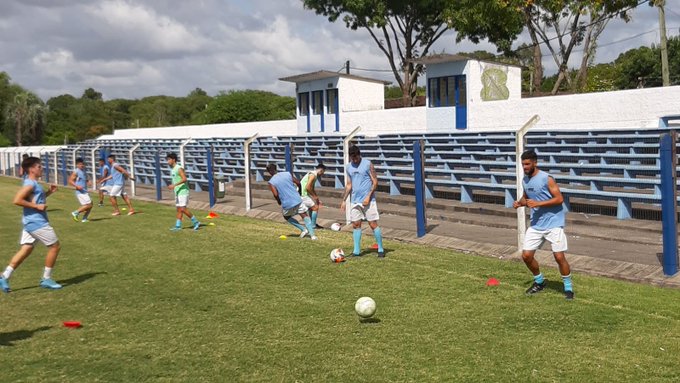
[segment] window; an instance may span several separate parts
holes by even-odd
[[[298,95],[299,115],[302,116],[307,116],[309,112],[309,93],[305,92],[306,93],[299,93]]]
[[[313,91],[312,94],[312,106],[313,114],[315,115],[319,115],[323,113],[323,91]]]
[[[328,114],[336,114],[338,111],[338,89],[330,89],[328,90],[327,91],[327,104]]]
[[[449,107],[459,105],[465,105],[465,76],[446,76],[448,77],[430,78],[428,84],[429,107]],[[458,91],[458,99],[456,97]]]

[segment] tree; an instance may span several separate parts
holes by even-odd
[[[207,124],[241,122],[257,121],[280,120],[291,119],[295,118],[295,98],[280,96],[270,92],[254,90],[240,90],[220,94],[214,98],[200,115],[200,123]]]
[[[39,143],[42,136],[46,120],[47,108],[42,101],[35,95],[27,91],[22,91],[15,95],[13,99],[7,106],[6,113],[6,117],[13,125],[15,136],[15,142],[17,146],[21,146],[25,143]]]
[[[402,92],[404,106],[414,106],[417,89],[417,80],[423,69],[422,65],[413,61],[427,55],[436,41],[449,29],[454,28],[458,31],[457,42],[467,37],[476,42],[481,38],[488,38],[490,42],[495,43],[502,49],[509,48],[511,40],[521,32],[522,26],[520,15],[507,5],[508,0],[489,0],[485,1],[471,0],[446,1],[438,0],[343,0],[303,0],[304,7],[327,17],[330,22],[335,22],[341,15],[347,27],[353,30],[365,29],[387,58],[394,77]]]
[[[525,18],[530,34],[535,33],[550,53],[558,69],[558,77],[552,89],[552,94],[556,94],[564,80],[574,91],[584,84],[587,75],[587,70],[594,56],[598,38],[611,18],[618,16],[627,21],[629,20],[627,11],[638,5],[637,0],[517,0],[526,4],[524,8]],[[576,46],[582,46],[583,56],[580,68],[575,80],[570,73],[567,63]]]

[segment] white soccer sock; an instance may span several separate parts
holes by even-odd
[[[52,274],[52,269],[53,268],[47,267],[44,268],[43,279],[50,279]]]
[[[7,266],[5,270],[2,275],[3,278],[8,280],[11,276],[14,270],[15,269],[10,266]]]

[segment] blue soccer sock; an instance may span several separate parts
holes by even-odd
[[[301,232],[305,230],[305,227],[300,224],[295,218],[291,216],[292,217],[287,218],[287,222],[289,223],[300,230]]]
[[[316,227],[318,214],[318,211],[312,211],[311,214],[311,218],[312,226],[315,227]]]
[[[381,229],[382,228],[378,227],[377,228],[373,230],[374,235],[376,242],[378,246],[378,252],[384,252]]]
[[[182,222],[181,219],[177,219],[176,222],[175,227],[179,228],[182,226]]]
[[[361,248],[361,240],[362,232],[361,228],[356,228],[353,230],[353,234],[354,248],[353,254],[357,255],[360,254]]]
[[[573,291],[571,275],[570,273],[569,275],[563,276],[562,277],[564,285],[564,290],[565,292],[569,291]]]
[[[308,217],[304,217],[303,221],[304,221],[306,227],[309,232],[310,236],[315,236],[314,227],[310,218],[307,216]]]
[[[538,273],[540,274],[533,276],[535,283],[539,284],[543,284],[545,280],[544,281],[544,277],[542,273]]]
[[[191,217],[191,222],[194,224],[198,223],[198,220],[195,215]]]

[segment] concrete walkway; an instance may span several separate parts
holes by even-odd
[[[522,262],[517,250],[516,211],[498,205],[486,204],[464,204],[454,201],[442,199],[430,200],[428,204],[428,232],[422,239],[416,236],[414,196],[391,196],[378,192],[377,199],[381,217],[379,221],[386,239],[422,244],[470,254]],[[573,271],[607,277],[662,286],[680,287],[680,273],[672,277],[664,277],[660,261],[662,249],[661,223],[657,221],[637,220],[618,220],[614,217],[568,213],[566,230],[570,248],[567,255]],[[252,209],[246,212],[243,181],[227,185],[226,197],[218,200],[212,211],[219,213],[283,222],[279,207],[271,195],[266,183],[260,182],[253,185]],[[341,190],[323,187],[318,189],[323,205],[319,215],[319,224],[327,228],[333,222],[345,223],[344,212],[340,211]],[[208,192],[192,192],[190,205],[191,209],[210,210]],[[156,202],[155,189],[138,186],[136,199]],[[542,265],[552,267],[556,266],[550,251],[537,251],[537,258]],[[166,188],[161,203],[174,205],[174,198]],[[351,226],[345,226],[342,230],[351,232]]]

